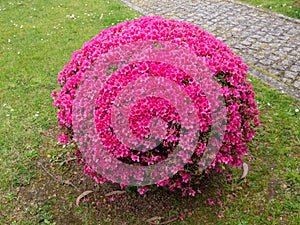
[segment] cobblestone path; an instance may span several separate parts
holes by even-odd
[[[300,20],[290,18],[252,6],[251,6],[232,0],[162,0],[158,1],[150,0],[120,0],[128,6],[140,12],[145,15],[159,15],[167,18],[180,20],[194,23],[212,34],[219,39],[224,41],[228,46],[234,50],[236,54],[240,55],[249,67],[249,73],[286,92],[300,100]]]

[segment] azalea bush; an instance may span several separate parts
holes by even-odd
[[[54,106],[57,110],[58,124],[65,132],[59,135],[59,141],[63,144],[79,142],[73,130],[73,106],[77,91],[94,66],[95,62],[105,54],[121,46],[142,41],[157,42],[169,42],[175,45],[187,48],[203,61],[216,81],[219,83],[226,108],[226,128],[221,145],[218,152],[205,171],[199,172],[199,163],[206,149],[212,125],[211,111],[213,106],[206,97],[204,92],[190,75],[175,66],[159,62],[147,61],[131,63],[120,68],[110,67],[105,80],[98,92],[100,96],[95,100],[94,123],[100,141],[108,153],[120,161],[130,165],[145,166],[154,165],[167,159],[174,151],[180,140],[183,130],[181,126],[182,119],[174,107],[164,98],[152,96],[147,96],[139,101],[130,109],[129,118],[129,128],[134,135],[142,140],[147,140],[154,136],[161,137],[152,130],[153,118],[159,118],[158,124],[166,131],[160,143],[151,150],[137,150],[119,140],[112,126],[111,113],[111,107],[117,96],[131,83],[141,77],[160,77],[171,80],[186,92],[188,96],[192,99],[196,109],[199,122],[199,138],[192,155],[185,165],[172,176],[156,182],[156,186],[164,186],[172,190],[181,189],[184,195],[194,195],[202,192],[198,188],[204,173],[214,170],[222,172],[226,165],[237,166],[242,166],[242,158],[248,150],[248,146],[255,134],[254,128],[259,125],[257,106],[251,84],[246,80],[247,68],[240,57],[235,55],[224,43],[197,26],[189,23],[166,19],[159,17],[143,17],[136,20],[124,22],[104,30],[90,41],[84,44],[81,50],[74,52],[71,60],[58,75],[58,82],[61,86],[60,92],[53,91]],[[112,180],[99,174],[94,165],[84,158],[84,153],[79,150],[75,153],[85,165],[84,172],[100,184]],[[149,187],[139,187],[138,191],[142,194],[147,191]],[[121,184],[122,189],[128,184]]]

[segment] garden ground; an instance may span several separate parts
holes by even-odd
[[[161,223],[175,219],[177,224],[298,224],[300,220],[298,211],[300,210],[299,184],[300,134],[300,102],[250,76],[249,79],[254,86],[261,115],[262,126],[258,130],[246,160],[250,167],[249,174],[245,180],[239,181],[241,171],[237,168],[231,168],[234,177],[230,182],[223,177],[211,177],[203,186],[204,194],[195,198],[188,198],[162,190],[156,190],[141,196],[129,193],[109,197],[105,196],[118,188],[113,185],[97,185],[90,178],[85,176],[81,165],[77,165],[71,148],[67,148],[57,144],[57,134],[61,131],[57,128],[55,111],[52,106],[51,91],[57,88],[57,74],[69,60],[73,51],[80,48],[84,42],[88,41],[103,29],[126,19],[133,19],[139,17],[138,13],[127,8],[118,1],[59,1],[43,2],[33,0],[29,1],[0,2],[1,39],[0,76],[0,115],[2,122],[0,126],[0,224],[145,224],[146,220],[152,218]],[[206,202],[208,198],[217,199],[216,191],[222,186],[222,206],[216,204],[210,207]],[[82,199],[80,205],[76,205],[76,198],[87,189],[94,192]]]

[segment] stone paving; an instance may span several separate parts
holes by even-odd
[[[159,15],[167,18],[180,20],[194,23],[212,34],[219,39],[224,41],[228,46],[234,50],[236,54],[240,55],[249,67],[249,73],[286,92],[300,100],[300,20],[294,19],[232,0],[162,0],[158,1],[150,0],[120,0],[128,6],[140,12],[145,15]]]

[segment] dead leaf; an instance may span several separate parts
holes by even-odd
[[[159,221],[163,218],[161,217],[155,216],[151,218],[146,220],[146,222],[150,223],[151,224],[159,224],[158,221]]]
[[[164,225],[172,223],[179,219],[179,217],[176,217],[171,219],[167,221],[161,222],[161,219],[164,217],[159,217],[157,216],[153,217],[145,221],[151,224],[157,224]]]
[[[89,194],[93,192],[94,191],[87,190],[89,191],[85,191],[77,197],[76,201],[76,205],[79,206],[80,202],[81,199]]]
[[[243,169],[243,173],[240,179],[243,179],[247,176],[249,168],[247,163],[243,162],[243,166],[242,164]]]
[[[114,191],[110,192],[106,194],[105,193],[105,197],[109,197],[115,195],[120,195],[126,193],[126,191]]]

